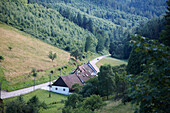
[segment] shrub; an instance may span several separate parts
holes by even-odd
[[[0,62],[5,59],[4,58],[3,56],[0,56]]]

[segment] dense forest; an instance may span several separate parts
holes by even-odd
[[[28,0],[24,0],[16,2],[13,0],[1,0],[1,11],[0,13],[1,21],[14,26],[19,29],[28,33],[48,43],[71,52],[77,49],[79,49],[81,53],[89,51],[96,52],[102,54],[111,53],[113,57],[124,59],[128,59],[131,49],[128,44],[129,38],[132,35],[136,33],[143,35],[142,28],[144,30],[149,29],[149,26],[143,25],[145,23],[151,18],[155,17],[159,17],[165,13],[165,2],[160,0],[158,1],[146,2],[134,0],[133,1],[125,0],[118,1],[118,0],[111,1],[111,0],[102,1],[90,0]],[[162,21],[154,24],[156,26],[162,26],[158,31],[162,30],[163,26]],[[92,43],[89,47],[85,47],[89,45],[85,42]],[[149,34],[152,35],[157,31],[154,31]],[[161,8],[161,11],[156,9]]]
[[[34,36],[41,40],[58,47],[69,51],[78,48],[83,51],[84,51],[85,46],[86,38],[89,37],[93,46],[91,46],[90,51],[95,52],[96,50],[97,41],[94,35],[88,31],[79,27],[67,19],[63,18],[57,11],[51,9],[47,9],[47,8],[41,5],[40,6],[36,4],[27,4],[20,2],[6,2],[1,1],[0,4],[0,12],[1,10],[0,16],[1,21],[13,26]]]

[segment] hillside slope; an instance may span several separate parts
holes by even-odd
[[[4,0],[0,1],[0,21],[1,21],[29,34],[30,34],[43,41],[50,44],[68,51],[74,50],[76,48],[82,48],[81,50],[83,51],[85,47],[86,38],[89,37],[93,40],[93,46],[94,44],[92,51],[95,52],[95,48],[96,46],[97,40],[93,34],[87,30],[86,30],[82,28],[65,18],[58,12],[57,11],[50,8],[47,8],[41,5],[36,4],[32,4],[22,3],[15,1],[11,1]]]
[[[37,69],[38,70],[45,70],[53,67],[56,66],[58,67],[67,64],[69,59],[70,55],[69,53],[57,48],[47,44],[35,38],[33,38],[29,35],[19,31],[18,30],[3,24],[0,24],[0,49],[0,55],[2,55],[5,59],[4,61],[0,62],[1,68],[5,69],[4,70],[5,77],[7,81],[11,82],[17,77],[30,73],[33,67]],[[48,55],[51,50],[57,54],[57,58],[52,62],[48,57]],[[9,46],[13,47],[12,48],[12,50],[9,50]]]

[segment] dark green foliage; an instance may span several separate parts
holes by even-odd
[[[82,113],[80,112],[87,113],[94,113],[92,112],[96,109],[98,109],[103,106],[103,102],[100,96],[96,95],[91,95],[91,96],[84,99],[83,99],[81,95],[75,94],[71,94],[73,95],[69,95],[68,98],[65,103],[65,107],[62,110],[63,113]]]
[[[70,51],[74,50],[73,46],[78,48],[84,46],[86,41],[86,37],[91,36],[94,40],[93,39],[93,43],[97,43],[97,40],[96,40],[94,35],[88,31],[81,28],[76,25],[68,20],[68,19],[62,17],[58,12],[54,10],[49,8],[49,9],[41,5],[35,4],[24,4],[19,2],[13,1],[7,2],[9,1],[3,0],[1,1],[0,2],[0,21],[1,21],[8,24],[13,26],[20,30],[30,34],[43,41],[50,44],[66,50]],[[67,18],[71,18],[69,11],[69,9],[67,9],[65,13],[66,13]]]
[[[102,96],[107,96],[107,100],[108,98],[108,96],[112,94],[114,92],[115,84],[115,80],[114,76],[111,75],[113,75],[113,71],[111,66],[109,65],[105,66],[101,66],[100,68],[100,72],[98,74],[99,88],[99,94]]]
[[[83,21],[82,20],[81,14],[79,12],[77,16],[77,21],[79,26],[82,26]]]
[[[96,36],[98,40],[97,47],[96,46],[96,51],[101,54],[103,54],[104,51],[108,51],[109,49],[110,44],[110,40],[106,32],[103,30],[98,29],[97,31],[96,29]]]
[[[95,39],[90,36],[89,35],[86,39],[85,48],[85,52],[91,51],[92,52],[96,52],[96,46]]]
[[[80,84],[76,83],[72,86],[72,87],[75,93],[77,93],[81,90],[82,86]]]
[[[115,96],[115,100],[119,100],[120,99],[125,98],[127,92],[128,86],[129,88],[128,82],[126,78],[127,73],[126,72],[126,65],[122,64],[124,65],[116,66],[112,67],[112,69],[114,73],[113,75],[115,79],[115,90],[114,88]]]
[[[6,112],[7,113],[23,113],[24,112],[25,102],[23,99],[23,97],[19,96],[16,100],[8,103],[7,103],[6,107],[7,105]]]
[[[88,109],[90,109],[91,111],[95,111],[93,110],[98,109],[103,106],[103,102],[100,96],[98,95],[91,95],[91,96],[86,98],[83,102],[83,108]]]
[[[18,98],[13,101],[7,103],[6,106],[6,113],[38,113],[41,107],[45,109],[47,108],[47,105],[43,102],[42,104],[36,96],[35,96],[30,99],[27,103],[25,102],[22,96],[19,96]]]
[[[97,48],[96,49],[98,53],[102,52],[104,50],[104,46],[105,40],[100,33],[99,35],[98,33],[97,38],[98,36],[98,41]]]
[[[31,70],[32,74],[33,78],[34,76],[34,91],[35,89],[35,79],[37,75],[36,70],[35,68],[32,68],[32,72]]]
[[[66,101],[65,102],[65,107],[72,107],[73,109],[78,107],[80,104],[80,103],[83,99],[83,97],[81,95],[73,93],[74,94],[69,95]]]
[[[87,37],[86,39],[85,48],[85,52],[89,51],[92,47],[92,41],[91,37]]]
[[[90,0],[95,4],[96,4],[104,6],[108,8],[113,8],[111,9],[117,10],[117,9],[121,11],[123,11],[127,13],[135,14],[143,16],[150,18],[162,15],[165,11],[165,2],[166,0],[149,1],[147,0],[103,0],[105,1],[101,0]],[[108,14],[107,14],[105,18],[108,18],[112,15]],[[164,6],[163,8],[161,7]],[[87,1],[89,0],[85,0]]]
[[[13,49],[12,46],[7,47],[10,49],[8,50],[12,50]]]
[[[145,58],[147,57],[145,53],[143,52],[136,52],[139,50],[135,47],[133,48],[128,61],[127,69],[127,73],[136,74],[138,74],[144,70],[143,64],[145,64],[147,59]]]
[[[53,60],[57,57],[55,52],[53,55],[52,51],[50,51],[48,56],[52,61],[53,63]]]
[[[79,94],[83,95],[83,97],[89,97],[91,95],[98,95],[99,93],[98,82],[98,78],[96,77],[92,77],[94,78],[90,78],[87,82],[86,80],[86,83],[79,92]]]
[[[79,59],[81,60],[82,56],[83,53],[78,49],[77,49],[73,51],[72,51],[70,55],[76,58],[76,60]]]
[[[113,41],[110,43],[109,52],[111,53],[111,57],[122,59],[128,59],[131,51],[131,47],[129,43],[130,39],[130,35],[127,31],[125,34],[124,32],[124,36],[127,38],[125,38],[120,41],[121,40],[117,41]]]
[[[4,113],[4,104],[2,99],[0,97],[0,113]],[[0,82],[0,84],[1,84],[1,83]]]
[[[5,59],[4,58],[3,56],[0,56],[0,62]]]
[[[154,112],[165,113],[169,112],[169,100],[170,102],[169,93],[169,83],[170,85],[169,75],[170,71],[169,70],[170,66],[170,62],[169,58],[170,54],[170,49],[169,47],[159,43],[158,41],[148,40],[146,38],[142,37],[136,41],[137,48],[136,46],[136,52],[146,54],[145,59],[147,59],[147,62],[146,62],[142,65],[145,66],[143,71],[142,71],[136,75],[129,75],[129,81],[131,84],[131,88],[129,89],[130,93],[129,95],[132,99],[132,103],[139,105],[136,110],[136,111],[141,112]],[[131,67],[135,70],[137,68],[135,67]],[[137,59],[132,59],[135,60]]]
[[[159,18],[154,18],[145,23],[146,22],[141,22],[139,27],[136,28],[136,34],[138,34],[142,36],[147,37],[150,39],[154,39],[159,40],[160,34],[160,33],[163,29],[164,27],[165,19],[161,17]]]
[[[37,76],[36,69],[34,68],[32,68],[32,74],[33,72],[32,76],[35,77]]]
[[[71,107],[67,107],[63,109],[62,108],[62,113],[95,113],[91,111],[91,110],[83,108],[83,107],[76,108],[74,109]]]
[[[94,34],[94,32],[93,23],[91,19],[90,18],[88,23],[89,27],[88,28],[90,32]]]
[[[40,107],[45,108],[43,109],[47,109],[47,105],[43,102],[41,103],[38,98],[39,97],[33,96],[27,103],[27,105],[25,111],[29,113],[38,113],[40,109]]]
[[[165,20],[166,18],[165,30],[162,31],[160,39],[165,45],[170,46],[170,1],[168,0],[167,1],[168,8],[167,6],[168,11],[166,13]]]

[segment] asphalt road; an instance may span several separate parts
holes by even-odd
[[[33,91],[34,91],[34,86],[30,87],[18,90],[10,92],[2,91],[1,92],[1,99],[3,99],[13,97],[18,96],[29,93]],[[96,72],[99,72],[99,68],[95,65],[98,61],[105,57],[109,56],[111,55],[106,55],[98,57],[91,61],[90,62],[93,67],[98,71]],[[49,82],[46,83],[40,84],[35,86],[35,90],[38,89],[40,89],[49,90],[49,86],[48,88]]]
[[[91,61],[90,62],[91,65],[95,68],[98,73],[99,71],[99,69],[96,65],[97,62],[105,57],[110,56],[110,54],[108,55],[106,55],[98,57]]]

